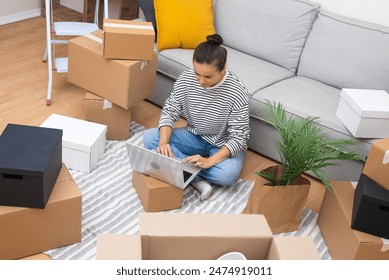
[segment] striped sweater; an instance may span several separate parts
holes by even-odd
[[[174,123],[182,116],[187,120],[187,130],[196,135],[200,135],[205,140],[215,146],[220,147],[224,145],[228,148],[233,157],[237,152],[247,149],[247,143],[250,131],[249,126],[249,98],[247,90],[241,82],[227,70],[226,75],[219,84],[211,88],[204,89],[198,82],[195,77],[194,71],[190,69],[182,73],[175,83],[173,90],[170,96],[165,102],[161,115],[159,127],[164,126],[174,127]]]

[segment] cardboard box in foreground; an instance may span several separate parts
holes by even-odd
[[[108,234],[99,234],[97,241],[97,259],[105,259],[170,260],[215,260],[229,252],[241,252],[247,259],[256,260],[266,259],[269,257],[273,259],[319,259],[317,251],[313,244],[312,239],[306,238],[273,238],[269,227],[263,215],[203,214],[157,213],[142,213],[139,217],[140,235]],[[301,246],[296,251],[297,245]]]

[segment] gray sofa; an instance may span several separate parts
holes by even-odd
[[[228,52],[227,68],[241,79],[246,85],[251,96],[250,105],[250,121],[251,133],[248,148],[269,158],[279,161],[279,156],[273,144],[274,139],[277,135],[275,129],[263,122],[261,108],[265,99],[282,102],[289,114],[298,117],[317,116],[324,133],[331,138],[344,138],[353,137],[336,115],[341,88],[383,89],[389,92],[389,28],[321,11],[318,3],[299,0],[213,0],[216,32],[222,36]],[[170,49],[159,52],[156,87],[154,95],[148,100],[162,107],[170,92],[177,77],[186,69],[192,67],[192,58],[193,50],[181,49]],[[330,167],[326,171],[331,180],[358,180],[363,166],[362,162],[347,161],[336,167]],[[358,145],[354,150],[364,157],[368,154],[371,144],[377,139],[358,139]]]

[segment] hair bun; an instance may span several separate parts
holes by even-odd
[[[218,34],[211,34],[213,35],[208,35],[206,38],[208,43],[210,43],[214,45],[220,46],[223,42],[223,41],[222,37]]]

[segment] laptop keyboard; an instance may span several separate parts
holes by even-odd
[[[192,175],[193,174],[189,172],[184,170],[183,173],[184,178],[184,182],[186,182]]]

